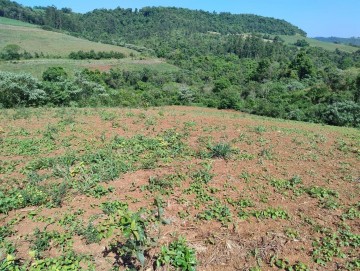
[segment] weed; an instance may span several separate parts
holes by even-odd
[[[271,207],[264,210],[259,210],[261,211],[256,210],[251,212],[251,215],[259,219],[289,219],[289,216],[286,211],[283,210],[279,208],[271,208]]]
[[[301,262],[296,262],[295,264],[291,265],[288,260],[278,258],[274,256],[270,258],[270,266],[275,266],[280,269],[287,271],[310,271],[309,267],[305,264]]]
[[[321,199],[325,199],[331,197],[338,197],[338,192],[337,192],[333,190],[322,187],[314,186],[306,189],[305,188],[306,193],[310,195],[311,197]]]
[[[272,179],[270,182],[270,184],[278,190],[280,190],[289,189],[287,190],[293,189],[298,185],[302,183],[302,181],[300,177],[299,176],[295,176],[289,180],[276,179]]]
[[[295,229],[291,228],[287,228],[285,231],[285,234],[288,238],[293,239],[298,239],[300,235],[299,233],[300,232]]]
[[[102,186],[97,184],[92,188],[88,189],[90,190],[85,191],[85,193],[87,196],[91,196],[96,198],[100,198],[107,195],[115,190],[114,189],[113,187],[106,188]]]
[[[158,268],[164,266],[171,266],[177,269],[187,271],[195,271],[196,263],[196,257],[194,249],[189,248],[187,244],[185,239],[180,237],[179,239],[172,242],[167,246],[162,246],[159,254],[156,261],[156,265]]]
[[[174,192],[174,188],[180,184],[183,180],[183,175],[182,177],[180,174],[168,175],[160,178],[158,177],[150,177],[149,180],[149,184],[142,187],[142,190],[147,190],[150,192],[161,192],[159,193],[168,195],[173,193]]]
[[[255,133],[261,134],[267,131],[267,130],[265,126],[259,125],[260,126],[255,126],[253,130]]]
[[[235,152],[234,151],[229,143],[221,142],[214,145],[210,145],[208,146],[209,152],[209,157],[212,158],[222,158],[226,160],[230,158],[231,154]]]
[[[197,215],[198,218],[204,220],[210,220],[214,219],[220,222],[221,222],[221,224],[225,226],[226,225],[230,222],[232,221],[232,215],[230,209],[226,206],[217,201],[212,204],[213,205],[208,206],[206,210],[202,212]]]
[[[125,211],[129,210],[128,209],[128,205],[129,204],[118,201],[114,201],[110,202],[105,202],[101,204],[101,208],[104,213],[108,215],[113,214],[120,210]]]

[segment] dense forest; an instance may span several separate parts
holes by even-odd
[[[335,125],[360,126],[360,49],[352,54],[338,50],[333,52],[311,46],[301,38],[307,33],[285,21],[253,15],[235,15],[228,13],[213,13],[177,8],[158,8],[152,7],[135,10],[118,8],[113,10],[97,10],[84,14],[75,13],[68,9],[58,9],[54,7],[39,7],[29,8],[10,1],[0,0],[0,16],[3,16],[41,25],[44,29],[62,31],[93,40],[125,46],[140,51],[146,57],[159,57],[178,67],[178,71],[166,72],[157,72],[147,69],[140,71],[125,71],[120,69],[113,69],[109,72],[104,72],[85,70],[72,77],[62,67],[54,67],[45,72],[41,82],[32,81],[25,91],[15,92],[4,83],[0,86],[3,90],[18,96],[5,95],[0,100],[3,107],[11,107],[15,105],[58,105],[156,106],[174,104],[207,106],[225,109],[234,109],[256,114],[280,118],[325,123]],[[0,77],[3,82],[25,82],[24,76],[0,72]],[[280,35],[296,35],[300,36],[298,42],[292,45],[285,44]],[[74,52],[69,58],[87,58],[85,53]],[[9,53],[2,50],[2,59],[8,59]],[[97,58],[102,56],[91,56]]]

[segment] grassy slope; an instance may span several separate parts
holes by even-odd
[[[88,51],[92,50],[99,51],[115,51],[124,53],[127,55],[134,51],[129,49],[117,46],[93,42],[87,40],[81,39],[64,34],[50,31],[46,31],[38,28],[21,26],[8,25],[0,24],[0,36],[2,37],[0,40],[0,48],[2,48],[8,44],[18,44],[22,49],[32,53],[38,52],[47,55],[66,57],[70,52],[79,50]]]
[[[7,18],[3,17],[0,17],[0,24],[16,26],[20,26],[29,27],[37,28],[39,26],[35,25],[28,23],[20,21]]]
[[[315,39],[310,38],[306,38],[299,36],[291,36],[281,35],[280,37],[288,44],[294,44],[297,40],[301,39],[305,39],[310,45],[311,46],[316,47],[320,47],[326,50],[333,51],[337,49],[347,52],[351,53],[356,51],[359,49],[358,48],[350,46],[343,44],[336,44],[327,42],[323,42]]]
[[[98,69],[104,71],[113,68],[118,68],[126,70],[131,70],[142,69],[146,67],[160,72],[178,69],[174,66],[166,63],[159,59],[143,59],[139,60],[139,57],[116,60],[112,59],[108,60],[77,60],[65,59],[70,52],[79,50],[88,51],[92,50],[99,51],[114,51],[121,52],[128,56],[131,52],[138,55],[136,51],[122,47],[93,42],[60,33],[43,30],[34,25],[28,24],[18,21],[0,17],[0,50],[8,44],[16,44],[20,45],[22,49],[32,53],[39,52],[49,56],[49,58],[4,62],[0,62],[0,70],[12,72],[26,72],[40,78],[43,71],[52,66],[62,66],[68,70],[71,74],[76,70],[85,68]]]

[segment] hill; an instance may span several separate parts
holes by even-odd
[[[81,270],[80,266],[93,270],[125,270],[130,266],[135,270],[160,270],[164,269],[230,271],[242,266],[246,270],[309,270],[357,270],[360,229],[359,182],[360,144],[357,130],[256,117],[237,112],[187,107],[165,107],[144,109],[64,108],[51,108],[0,110],[0,149],[0,245],[0,267],[12,266],[1,270]]]
[[[17,19],[27,22],[33,23],[80,34],[94,40],[109,40],[110,37],[120,42],[120,38],[127,42],[133,43],[142,38],[147,38],[150,36],[161,36],[176,31],[191,33],[205,33],[209,31],[225,34],[258,33],[292,35],[299,34],[305,36],[305,32],[297,27],[283,20],[254,15],[242,14],[220,13],[212,13],[199,10],[193,10],[181,8],[153,7],[148,7],[137,10],[117,8],[112,10],[99,9],[83,14],[75,13],[68,9],[63,9],[59,10],[54,7],[40,7],[32,8],[23,6],[7,0],[0,0],[0,16]]]
[[[325,40],[314,38],[302,37],[298,35],[280,35],[280,36],[286,43],[290,45],[294,44],[299,40],[304,40],[309,43],[309,46],[322,48],[329,51],[334,51],[337,49],[345,52],[352,53],[353,53],[360,49],[345,43],[335,43],[329,42]]]
[[[355,46],[360,46],[360,37],[343,38],[335,37],[315,37],[314,39],[325,42],[333,43],[340,44],[338,43],[345,44]]]
[[[26,72],[40,79],[44,71],[49,67],[60,66],[66,69],[72,75],[77,71],[87,68],[93,70],[108,71],[112,68],[119,68],[130,71],[139,70],[146,68],[159,72],[168,71],[176,71],[178,68],[170,64],[165,63],[163,60],[151,57],[140,57],[137,51],[123,47],[95,42],[52,31],[45,31],[38,26],[11,19],[0,17],[0,53],[4,47],[10,44],[15,44],[20,46],[20,50],[30,53],[32,56],[37,55],[37,59],[23,59],[15,61],[0,61],[0,70],[11,72]],[[83,51],[108,52],[113,51],[125,54],[125,59],[78,60],[68,59],[70,53],[79,51]]]
[[[15,20],[4,19],[0,19],[0,33],[1,37],[0,42],[0,50],[9,44],[16,44],[20,46],[22,50],[26,50],[28,52],[61,57],[67,57],[72,52],[81,50],[86,51],[94,50],[95,51],[112,51],[124,53],[127,57],[131,53],[137,53],[134,51],[123,47],[100,43],[78,38],[65,34],[52,31],[46,31],[38,27]]]

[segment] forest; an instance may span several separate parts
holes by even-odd
[[[330,51],[323,48],[310,46],[305,40],[306,32],[285,21],[253,15],[238,15],[227,13],[214,13],[177,8],[149,7],[138,10],[117,8],[113,10],[99,9],[83,14],[73,12],[68,8],[58,9],[54,6],[44,7],[26,7],[7,0],[0,0],[0,16],[40,25],[44,30],[65,32],[75,36],[135,49],[145,57],[155,57],[164,59],[169,63],[178,67],[178,71],[158,72],[146,68],[139,71],[125,71],[120,68],[105,72],[86,70],[77,72],[75,76],[69,76],[64,67],[51,67],[43,76],[43,80],[37,81],[34,77],[25,85],[15,87],[7,82],[18,82],[24,75],[1,72],[2,91],[9,94],[0,96],[0,104],[6,108],[17,106],[66,106],[73,105],[130,106],[193,105],[230,109],[271,117],[355,127],[360,126],[360,49],[351,53],[340,50]],[[13,45],[8,45],[0,51],[0,60],[39,58]],[[124,58],[122,54],[89,51],[85,52],[80,51],[71,53],[68,58],[79,59]],[[297,35],[297,42],[290,44],[284,42],[283,35]]]

